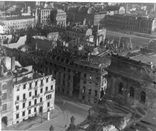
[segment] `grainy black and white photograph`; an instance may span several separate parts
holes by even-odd
[[[0,131],[156,131],[156,3],[148,2],[139,2],[135,1],[131,2],[87,1],[24,1],[13,1],[0,1]]]

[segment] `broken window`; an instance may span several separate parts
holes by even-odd
[[[134,87],[130,87],[130,97],[134,97]]]
[[[146,99],[146,94],[143,90],[140,95],[141,101],[143,103],[145,103]]]
[[[123,85],[124,84],[120,82],[119,84],[118,93],[122,95],[124,90]]]

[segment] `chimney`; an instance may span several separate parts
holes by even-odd
[[[12,57],[11,60],[11,71],[15,70],[15,57]]]

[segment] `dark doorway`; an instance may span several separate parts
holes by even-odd
[[[3,120],[1,120],[3,125],[6,126],[7,126],[8,122],[7,117],[6,116],[1,119]]]
[[[74,72],[73,81],[73,96],[74,96],[78,97],[79,93],[80,85],[80,72]]]
[[[39,109],[39,113],[42,113],[43,112],[43,108],[42,105]]]

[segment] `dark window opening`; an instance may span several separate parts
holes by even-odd
[[[134,97],[134,87],[130,87],[130,97]]]
[[[146,94],[143,90],[140,95],[142,96],[140,96],[141,98],[141,102],[144,103],[145,103],[146,99]]]
[[[122,95],[123,93],[124,88],[123,87],[123,83],[120,82],[119,84],[118,93]]]

